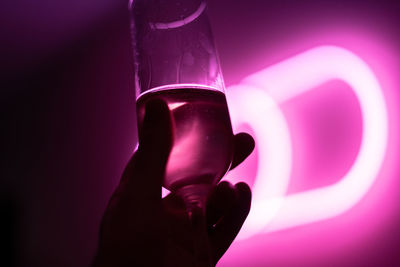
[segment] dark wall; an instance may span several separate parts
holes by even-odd
[[[124,6],[120,6],[100,17],[94,23],[63,42],[52,44],[49,48],[33,43],[32,54],[29,53],[31,43],[20,44],[19,51],[12,47],[4,55],[10,65],[2,62],[2,67],[7,67],[3,80],[1,105],[2,123],[2,150],[6,157],[2,168],[1,189],[5,212],[2,231],[8,236],[4,243],[11,242],[9,257],[17,264],[29,266],[85,266],[90,262],[96,243],[99,222],[109,197],[134,147],[136,138],[134,105],[135,99],[133,84],[128,15]],[[19,36],[21,42],[26,36]]]

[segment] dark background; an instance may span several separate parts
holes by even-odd
[[[126,0],[104,0],[36,1],[23,0],[2,2],[0,14],[1,40],[0,46],[1,68],[1,150],[4,155],[1,165],[1,241],[4,245],[2,260],[12,262],[11,266],[88,266],[96,246],[98,227],[105,206],[136,143],[135,99],[132,75],[132,53],[130,47],[128,5]],[[336,25],[355,28],[364,28],[379,32],[381,37],[399,52],[400,46],[400,5],[398,1],[312,1],[212,0],[209,10],[226,83],[232,84],[263,66],[254,63],[262,50],[272,61],[281,59],[282,55],[274,55],[275,50],[313,31],[329,30]],[[400,266],[400,242],[399,215],[396,220],[380,233],[377,244],[355,251],[361,256],[314,262],[308,260],[307,265],[324,266]]]

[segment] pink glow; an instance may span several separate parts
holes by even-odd
[[[337,216],[355,205],[366,193],[372,185],[381,166],[385,152],[387,140],[387,114],[385,102],[378,81],[368,66],[358,57],[349,51],[338,47],[330,46],[322,46],[310,50],[245,78],[241,83],[265,90],[278,103],[282,103],[308,91],[327,81],[339,79],[348,83],[354,91],[361,107],[363,126],[363,131],[361,145],[358,155],[353,165],[340,181],[332,185],[284,196],[287,176],[290,171],[290,152],[274,164],[270,164],[269,168],[279,166],[275,174],[270,176],[262,171],[264,164],[260,164],[254,187],[254,196],[253,209],[243,230],[243,236],[248,232],[253,233],[263,228],[263,231],[272,231],[295,226]],[[287,129],[280,124],[276,125],[268,118],[260,107],[274,106],[262,99],[260,92],[249,86],[241,91],[245,94],[235,96],[237,101],[233,100],[233,110],[240,110],[244,117],[239,118],[233,117],[234,124],[247,123],[251,125],[256,133],[256,139],[260,148],[260,162],[266,162],[273,156],[264,158],[263,149],[268,147],[273,150],[269,155],[275,155],[275,159],[284,151],[288,150]],[[259,130],[266,121],[276,129],[275,139],[270,144],[274,144],[273,148],[265,140],[270,137]],[[255,95],[250,100],[244,99],[245,95]],[[277,188],[278,194],[268,192]],[[232,102],[230,93],[227,100]],[[239,101],[243,106],[235,106]],[[253,112],[244,112],[248,109]]]
[[[317,215],[313,224],[310,216],[316,209],[314,205],[323,207],[320,201],[310,199],[311,211],[304,207],[300,208],[307,214],[299,221],[287,222],[290,210],[282,206],[282,210],[288,217],[280,217],[282,213],[276,213],[276,218],[263,228],[263,232],[269,232],[268,235],[260,233],[244,240],[259,229],[248,229],[248,224],[242,229],[241,240],[235,243],[221,261],[219,266],[245,266],[242,264],[268,264],[272,266],[318,266],[319,260],[324,262],[342,257],[346,257],[378,240],[379,234],[397,215],[393,213],[398,198],[397,181],[393,179],[397,173],[398,149],[398,95],[396,90],[398,83],[395,72],[397,67],[395,57],[397,53],[389,46],[376,37],[366,37],[359,32],[350,34],[330,32],[330,36],[319,35],[317,40],[306,40],[295,42],[298,47],[312,47],[323,42],[329,43],[348,48],[353,52],[349,59],[361,62],[361,67],[356,73],[369,73],[380,87],[378,102],[384,103],[387,124],[385,141],[388,145],[376,162],[374,177],[369,176],[370,181],[362,181],[364,189],[353,187],[346,191],[347,205],[339,195],[338,203],[342,206],[335,208],[326,203],[327,211],[323,210],[322,215]],[[360,160],[361,143],[365,141],[365,109],[369,109],[375,114],[375,107],[363,105],[354,85],[340,77],[333,77],[310,86],[309,91],[278,104],[290,130],[293,162],[289,185],[297,181],[297,189],[286,192],[288,198],[303,196],[315,190],[330,188],[342,184]],[[236,182],[242,180],[252,183],[256,167],[259,155],[255,154],[228,178]],[[336,134],[336,127],[343,129],[348,128],[349,136],[341,135],[343,140],[338,140],[335,144],[345,156],[337,155],[333,158],[325,155],[332,151],[328,142],[334,137],[315,135],[311,137],[308,134],[316,129],[324,129],[327,134]],[[318,187],[302,186],[309,179],[314,179],[319,175],[334,176],[338,174],[346,174],[345,178],[338,176],[328,179],[330,183],[322,182]],[[320,120],[327,114],[324,108],[331,98],[330,112],[335,114],[333,106],[337,105],[337,111],[330,124]],[[284,47],[279,51],[275,51],[272,57],[264,57],[264,64],[275,62],[277,53],[288,56],[287,51],[299,51],[292,48]],[[247,130],[256,131],[250,123],[236,120],[236,130]],[[256,80],[250,80],[251,75],[241,82],[239,86],[258,87]],[[319,168],[314,164],[322,162],[314,157],[334,160],[329,164]],[[278,98],[289,93],[273,90]],[[230,99],[230,87],[226,92],[231,106],[236,101]],[[336,93],[332,94],[333,87],[339,87]],[[306,113],[317,110],[323,114]],[[280,66],[291,59],[272,66]],[[304,126],[315,128],[304,131]],[[289,80],[293,74],[282,78]],[[354,197],[347,197],[349,193],[354,193]],[[343,64],[335,67],[348,68]],[[271,89],[262,87],[266,93]],[[341,157],[344,163],[337,164]],[[326,69],[315,69],[317,73]],[[349,51],[342,55],[347,58]],[[352,70],[347,75],[355,75]],[[294,110],[301,106],[304,110]],[[329,85],[332,79],[335,86]],[[327,90],[326,81],[331,89]],[[299,227],[293,228],[296,222]],[[299,163],[303,169],[298,169]]]
[[[227,179],[236,182],[244,179],[253,186],[254,200],[252,210],[238,239],[220,262],[219,266],[245,266],[252,263],[266,262],[274,266],[301,266],[308,262],[314,266],[318,266],[318,259],[336,258],[348,254],[355,249],[361,249],[378,238],[378,234],[394,216],[392,212],[399,192],[396,188],[399,184],[393,178],[397,172],[398,150],[398,122],[397,83],[393,71],[396,67],[391,57],[397,54],[393,50],[367,38],[361,40],[344,35],[333,42],[354,52],[335,47],[318,47],[294,57],[298,59],[310,57],[316,51],[328,48],[335,55],[330,66],[316,68],[312,71],[300,70],[303,74],[311,76],[321,73],[323,77],[313,81],[304,81],[303,87],[290,89],[287,81],[292,74],[287,77],[281,77],[290,92],[280,92],[275,85],[283,86],[278,82],[267,81],[271,88],[267,88],[251,75],[239,84],[228,88],[227,95],[234,131],[250,130],[256,139],[257,145],[256,152],[243,164],[229,174]],[[310,104],[315,100],[315,106],[323,107],[330,97],[338,107],[338,117],[330,123],[315,124],[315,128],[326,127],[329,134],[336,134],[335,128],[342,123],[340,116],[350,125],[348,136],[341,136],[356,144],[351,147],[338,140],[338,144],[349,157],[342,157],[344,164],[330,164],[336,166],[335,171],[326,170],[318,175],[335,175],[340,172],[345,177],[333,177],[337,183],[287,192],[294,179],[301,178],[300,183],[307,179],[302,171],[299,175],[294,173],[293,167],[304,164],[310,166],[310,174],[315,176],[317,167],[312,167],[311,157],[320,157],[328,152],[327,143],[329,138],[318,136],[311,140],[307,132],[302,132],[299,124],[312,121],[309,116],[302,121],[288,111],[289,107],[296,107],[295,102]],[[349,91],[345,96],[331,96],[324,92],[328,81],[346,83],[342,91]],[[361,88],[357,81],[365,75],[371,83],[361,86],[372,92],[365,96],[356,86]],[[346,114],[339,105],[343,100],[348,102],[350,113]],[[356,174],[365,172],[362,164],[371,169],[363,180]],[[292,58],[273,65],[273,69],[282,66],[291,61]],[[354,64],[353,69],[335,59],[340,57],[350,64]],[[376,114],[384,115],[383,125],[377,121]],[[344,190],[344,194],[334,198],[336,190]],[[294,205],[298,205],[301,213],[295,216],[291,212],[297,212]],[[307,145],[315,146],[317,152],[313,153]],[[322,196],[318,201],[309,194]],[[262,194],[265,184],[269,190]],[[299,73],[295,72],[296,79],[301,79]],[[379,129],[370,126],[377,122]],[[319,62],[316,56],[310,62]],[[371,145],[367,138],[377,143]],[[326,61],[329,55],[322,55]],[[274,99],[281,99],[278,105]],[[292,72],[297,64],[292,64]],[[307,203],[312,206],[309,211]],[[304,157],[300,162],[299,155]],[[333,160],[339,161],[340,156]],[[326,196],[324,190],[329,190]],[[284,149],[277,149],[281,145]]]

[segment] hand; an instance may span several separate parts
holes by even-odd
[[[99,245],[93,266],[206,266],[215,265],[229,247],[238,233],[250,209],[251,195],[250,188],[244,183],[239,183],[234,186],[225,181],[219,183],[213,190],[208,199],[205,216],[199,211],[194,210],[190,220],[183,201],[173,193],[161,199],[161,187],[167,161],[172,144],[172,138],[170,114],[167,106],[161,99],[147,102],[143,130],[139,135],[139,147],[126,167],[119,185],[112,196],[106,210],[101,224]],[[249,134],[241,133],[234,136],[234,155],[231,170],[240,164],[252,151],[255,143]]]

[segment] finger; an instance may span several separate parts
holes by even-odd
[[[213,230],[215,224],[217,224],[219,220],[223,217],[223,215],[227,213],[232,205],[236,200],[236,195],[234,186],[230,183],[226,181],[221,181],[215,188],[211,193],[208,199],[207,204],[206,212],[207,216],[206,215],[207,221],[207,226],[209,230]]]
[[[250,155],[253,150],[255,146],[255,144],[254,140],[249,134],[245,133],[240,133],[234,136],[234,153],[231,167],[230,168],[231,170],[238,166],[241,163]]]
[[[163,204],[167,207],[174,210],[185,210],[186,213],[186,206],[182,198],[174,193],[170,192],[172,193],[170,193],[161,200],[163,200]]]
[[[156,198],[161,200],[161,187],[169,154],[172,144],[172,138],[171,119],[169,110],[167,104],[160,99],[156,99],[148,102],[145,108],[145,114],[142,125],[139,129],[139,148],[128,164],[124,172],[122,180],[127,191],[132,194],[143,200],[148,198],[152,199]]]
[[[226,251],[235,238],[239,232],[248,214],[250,209],[251,197],[251,191],[247,184],[243,183],[237,183],[235,187],[236,198],[228,212],[224,214],[222,218],[216,225],[213,232],[210,236],[210,240],[215,252],[214,257],[215,264],[219,260]]]
[[[170,217],[178,222],[181,221],[188,221],[188,216],[187,207],[182,198],[174,193],[170,193],[170,194],[162,199],[163,212],[169,217]],[[182,229],[179,230],[182,231]]]

